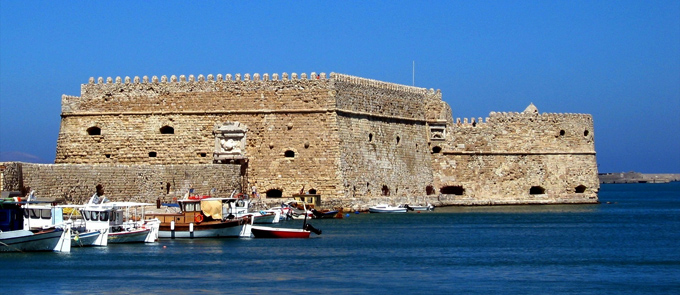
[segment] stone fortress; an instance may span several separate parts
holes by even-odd
[[[322,207],[361,210],[377,203],[455,205],[597,203],[599,186],[592,117],[585,114],[541,114],[532,103],[523,113],[490,113],[489,118],[453,119],[451,107],[442,100],[442,92],[334,73],[288,74],[266,74],[177,76],[94,79],[81,86],[81,96],[62,96],[61,124],[54,164],[3,163],[3,186],[7,189],[32,188],[41,196],[56,196],[77,203],[88,198],[102,184],[109,199],[153,202],[157,199],[168,201],[181,196],[191,189],[198,194],[226,197],[236,189],[250,194],[254,187],[265,202],[275,204],[301,192],[321,195]]]

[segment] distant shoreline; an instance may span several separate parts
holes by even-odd
[[[599,179],[600,183],[614,184],[617,183],[666,183],[671,182],[680,181],[680,174],[646,174],[630,171],[632,172],[612,173],[602,173],[598,174]]]

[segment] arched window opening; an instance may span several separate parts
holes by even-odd
[[[285,150],[284,156],[288,158],[292,158],[295,157],[295,152],[291,150],[287,150],[286,152]]]
[[[307,192],[310,194],[317,194],[317,190],[315,189],[311,189]]]
[[[586,189],[586,186],[582,185],[580,185],[576,187],[575,190],[576,193],[584,193]]]
[[[384,196],[388,196],[390,195],[390,191],[388,187],[385,185],[383,185],[382,188],[382,195]]]
[[[371,133],[369,133],[369,142],[372,142],[373,138],[373,134]]]
[[[560,130],[560,134],[559,132],[560,136],[564,136],[566,132],[564,131],[566,130]]]
[[[436,192],[433,186],[431,185],[430,185],[426,187],[426,194],[428,195],[432,195],[436,193]]]
[[[170,193],[171,185],[170,183],[166,183],[166,194],[169,194]]]
[[[588,136],[589,135],[589,131],[587,130],[584,131],[584,136]]]
[[[98,127],[94,126],[87,129],[88,135],[94,136],[95,135],[101,135],[101,129]]]
[[[530,195],[534,195],[545,194],[545,189],[543,187],[537,186],[532,186],[530,189]]]
[[[149,152],[149,157],[157,157],[157,153],[155,152]]]
[[[269,198],[281,198],[282,196],[282,190],[275,189],[271,189],[266,192],[266,197]]]
[[[440,189],[440,192],[443,194],[462,195],[465,193],[465,189],[461,186],[445,186]]]
[[[163,134],[174,134],[174,128],[170,126],[164,126],[160,128],[160,133]]]
[[[437,146],[436,146],[432,148],[432,153],[440,153],[441,151],[441,147]]]

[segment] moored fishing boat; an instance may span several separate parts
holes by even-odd
[[[256,226],[252,226],[252,233],[255,238],[309,238],[311,231],[318,235],[321,235],[322,231],[313,227],[312,225],[307,223],[307,217],[305,216],[302,228],[300,229],[278,227]]]
[[[251,237],[251,228],[253,220],[252,215],[247,214],[247,208],[246,201],[242,198],[214,198],[206,196],[191,196],[178,201],[180,212],[174,213],[151,213],[146,216],[160,220],[159,238],[194,238]]]
[[[255,238],[309,238],[311,231],[303,229],[281,228],[276,227],[258,226],[252,226],[252,233]]]
[[[369,207],[369,212],[372,213],[405,213],[407,212],[407,208],[403,207],[396,207],[385,204],[378,204],[378,205],[371,207]]]
[[[158,231],[160,223],[158,219],[144,219],[144,207],[152,204],[132,202],[108,202],[104,199],[99,199],[95,194],[87,204],[79,209],[84,220],[87,231],[99,231],[102,233],[94,244],[100,246],[105,246],[109,243],[150,243],[155,242],[158,238]]]
[[[339,212],[340,211],[335,210],[327,211],[319,211],[315,209],[311,209],[311,210],[313,214],[312,218],[317,219],[329,219],[336,218]]]
[[[76,247],[91,246],[96,244],[102,232],[98,230],[87,230],[83,219],[72,219],[74,212],[77,212],[76,208],[81,206],[73,205],[54,205],[54,201],[39,201],[35,196],[33,190],[27,198],[23,206],[24,222],[24,229],[28,230],[35,229],[40,229],[67,223],[71,225],[71,246]],[[64,214],[68,208],[71,212],[67,219],[64,219]]]
[[[434,211],[435,206],[429,203],[428,204],[424,206],[420,205],[414,205],[404,204],[403,207],[407,208],[407,210],[420,212],[421,211]]]
[[[71,228],[69,224],[61,224],[38,229],[29,230],[23,229],[24,225],[24,209],[20,206],[26,202],[6,201],[2,200],[0,203],[0,252],[20,252],[43,251],[70,252],[71,245],[70,242]]]

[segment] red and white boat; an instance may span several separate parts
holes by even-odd
[[[256,238],[309,238],[312,231],[319,236],[322,232],[322,231],[313,227],[312,225],[307,223],[307,218],[305,217],[302,229],[276,227],[256,226],[252,226],[251,231],[252,235]]]
[[[255,238],[309,238],[311,231],[303,229],[281,228],[276,227],[258,226],[252,226],[251,231]]]

